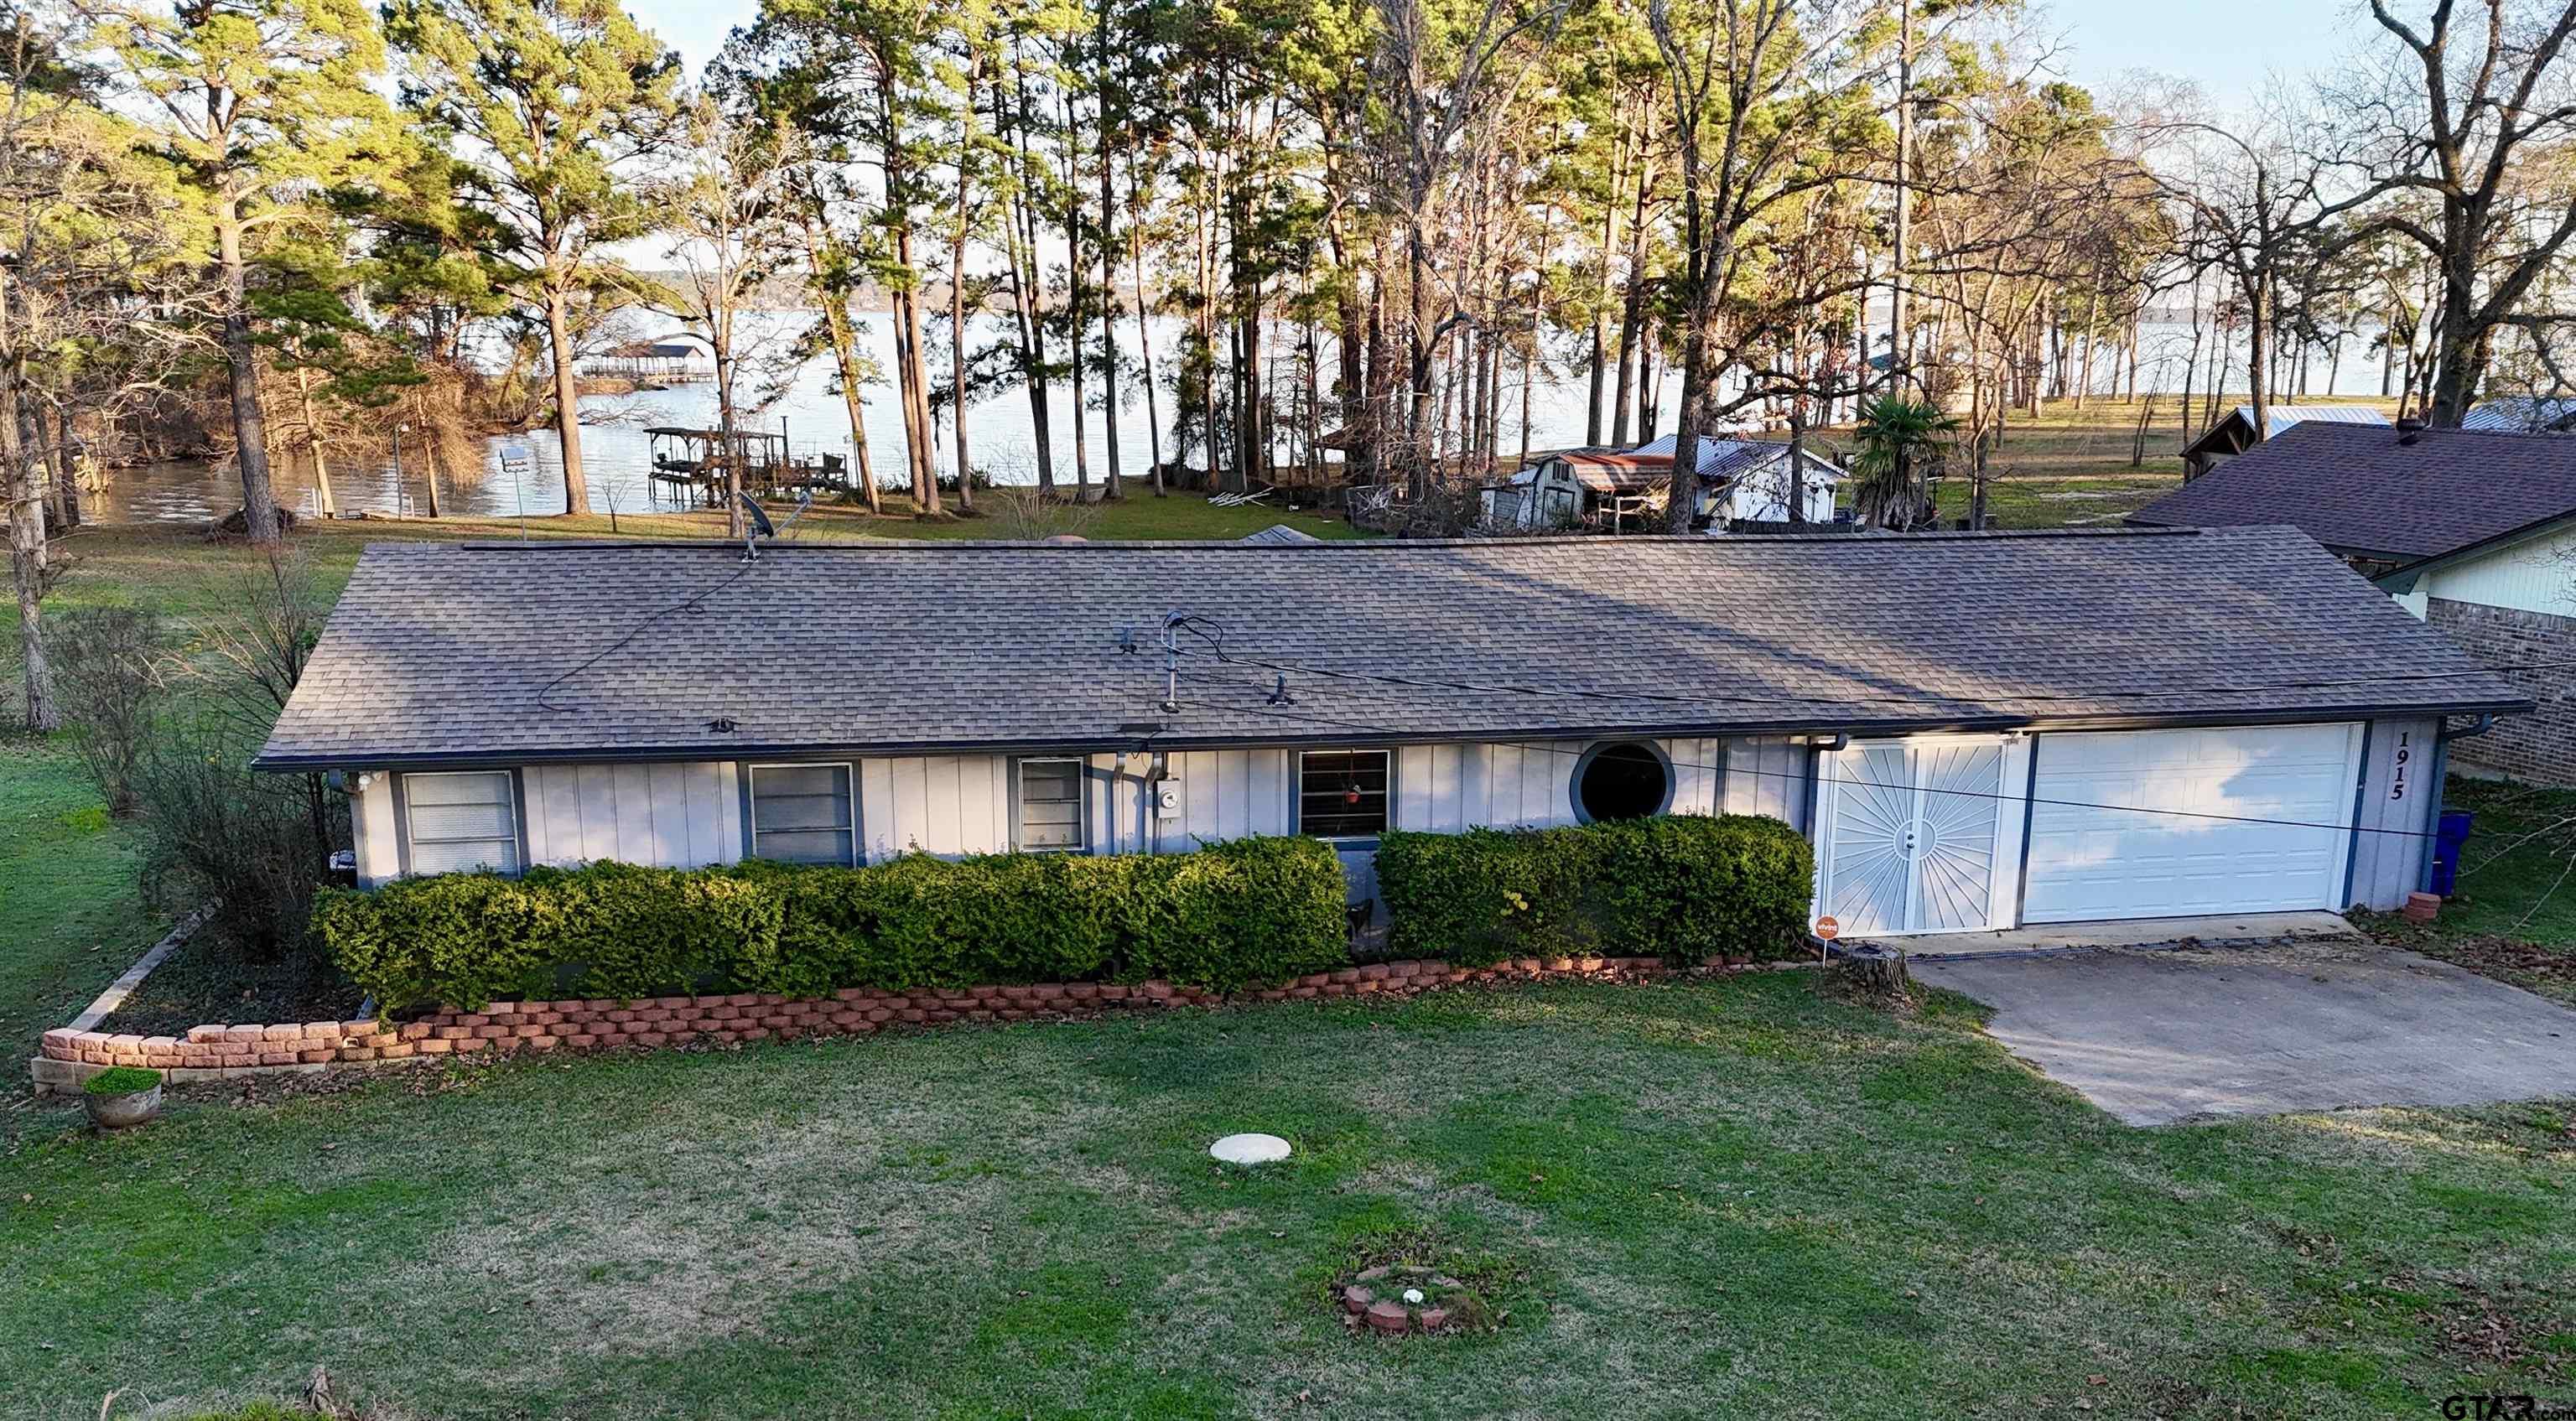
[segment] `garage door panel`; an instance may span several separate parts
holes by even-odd
[[[2040,737],[2022,915],[2031,922],[2337,907],[2349,818],[2361,729],[2355,724],[2260,729],[2100,733]]]

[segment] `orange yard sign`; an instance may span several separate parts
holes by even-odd
[[[1835,917],[1829,915],[1816,918],[1814,929],[1815,937],[1828,941],[1836,939],[1839,934],[1839,923]]]

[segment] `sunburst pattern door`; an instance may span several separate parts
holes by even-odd
[[[1840,920],[1841,930],[1850,936],[1977,929],[1990,925],[2002,812],[2004,746],[1991,740],[1923,743],[1857,743],[1826,760],[1826,772],[1834,777],[1830,870],[1824,910]]]
[[[1831,882],[1826,886],[1827,912],[1839,919],[1844,933],[1860,936],[1909,930],[1913,869],[1905,850],[1906,831],[1916,814],[1911,751],[1900,745],[1853,745],[1825,762],[1835,777]]]
[[[1910,848],[1915,872],[1914,931],[1936,932],[1986,927],[1990,914],[2000,802],[2002,746],[1993,744],[1932,745],[1914,750],[1918,803]]]

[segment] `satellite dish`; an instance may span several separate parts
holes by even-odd
[[[752,531],[757,536],[775,538],[777,531],[764,510],[747,494],[736,494],[748,515]]]

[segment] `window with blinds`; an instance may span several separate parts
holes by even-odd
[[[422,875],[488,869],[514,874],[522,868],[514,777],[510,770],[402,775],[410,873]]]
[[[1077,759],[1030,759],[1018,761],[1018,819],[1015,846],[1024,851],[1081,851],[1086,847],[1083,805],[1083,763]]]
[[[754,765],[751,770],[751,849],[752,857],[795,864],[850,866],[856,862],[851,769],[847,764]]]
[[[1330,838],[1370,837],[1383,833],[1388,827],[1389,752],[1383,750],[1303,751],[1299,766],[1299,833]]]

